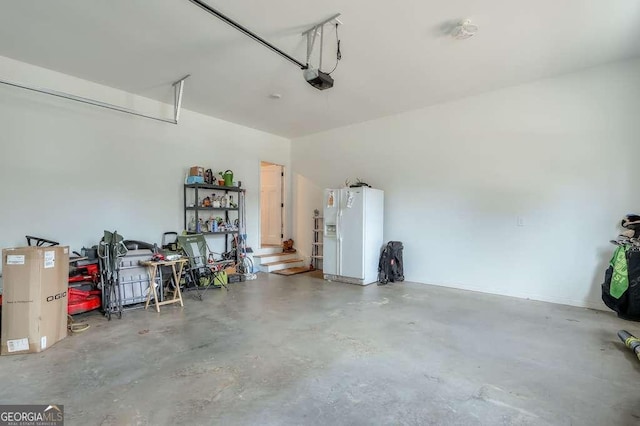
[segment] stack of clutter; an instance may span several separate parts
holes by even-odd
[[[605,275],[605,280],[602,286],[602,301],[610,308],[616,312],[620,318],[632,320],[640,320],[640,215],[630,214],[622,218],[621,225],[623,230],[616,240],[609,241],[617,246]]]
[[[191,166],[185,180],[185,184],[204,184],[221,186],[232,187],[238,187],[242,184],[233,180],[234,175],[232,170],[227,169],[227,170],[218,172],[217,174],[212,171],[212,169],[206,169],[201,166]]]

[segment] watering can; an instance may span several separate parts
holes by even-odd
[[[230,170],[226,170],[225,172],[221,172],[220,174],[224,180],[224,185],[227,186],[233,186],[233,172]]]

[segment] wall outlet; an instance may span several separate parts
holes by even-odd
[[[518,215],[517,217],[516,215],[516,226],[520,227],[524,227],[524,219],[523,217]]]

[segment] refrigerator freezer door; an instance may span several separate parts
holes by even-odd
[[[323,274],[338,275],[338,243],[336,238],[323,238],[323,260],[322,264],[323,268]]]
[[[339,258],[338,267],[338,274],[342,276],[360,279],[364,279],[364,224],[365,220],[364,197],[364,192],[362,188],[349,188],[340,190],[340,208],[338,213],[339,219],[338,236],[339,240],[338,253]]]
[[[337,231],[339,207],[339,202],[340,190],[334,189],[325,189],[324,194],[324,237],[334,237],[337,235]]]

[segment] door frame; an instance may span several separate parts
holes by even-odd
[[[258,226],[259,230],[258,235],[259,241],[259,245],[262,249],[262,183],[262,167],[265,165],[279,166],[280,170],[281,199],[280,206],[280,222],[281,226],[280,235],[280,244],[284,239],[284,233],[286,228],[285,223],[286,218],[285,209],[287,205],[286,194],[285,176],[286,170],[285,165],[276,163],[269,161],[261,160],[259,165],[260,169],[260,174],[259,209],[259,217]]]

